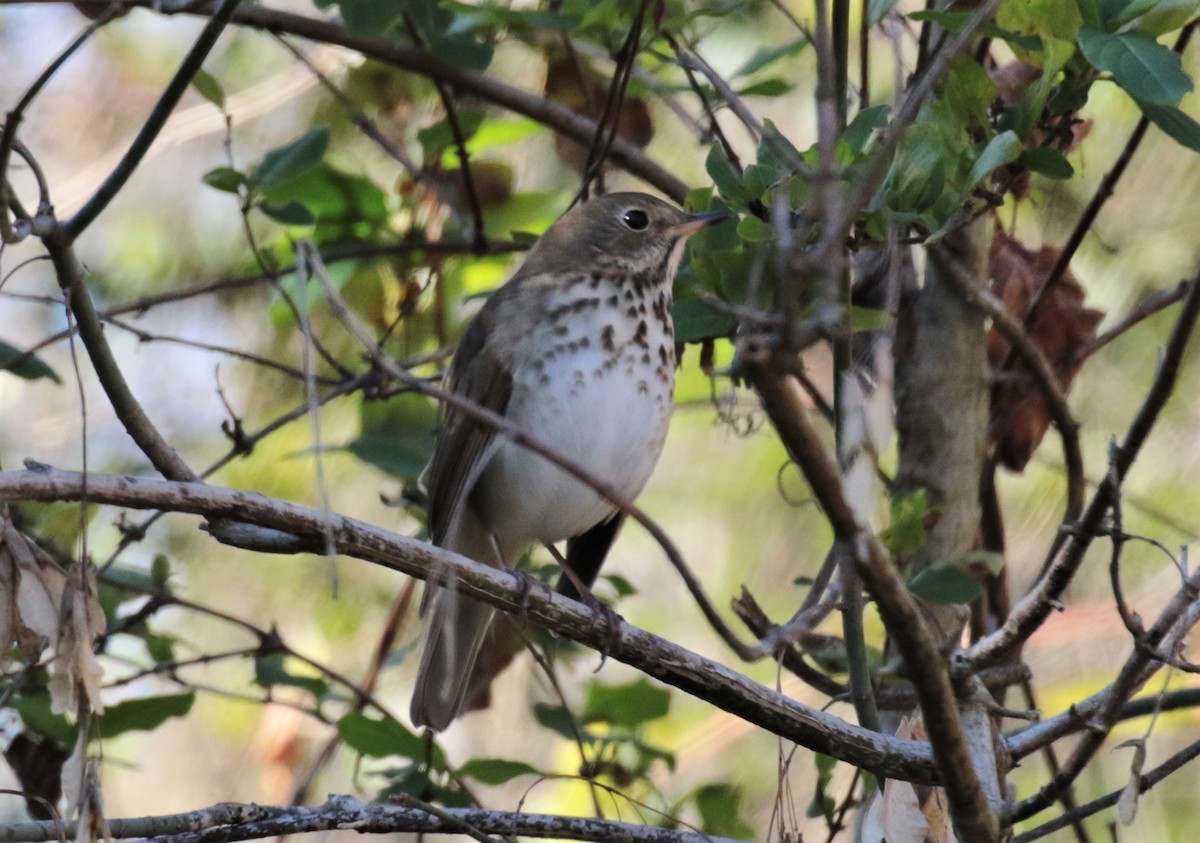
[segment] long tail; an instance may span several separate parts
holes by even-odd
[[[426,726],[435,731],[443,731],[460,713],[470,688],[476,660],[496,612],[493,608],[463,596],[452,581],[444,585],[427,585],[422,608],[431,608],[428,632],[411,704],[411,718],[416,726]],[[444,542],[445,548],[484,563],[494,564],[496,556],[489,535],[473,514],[468,511],[463,513],[455,533]]]

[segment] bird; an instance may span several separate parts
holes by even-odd
[[[632,500],[644,489],[662,451],[672,410],[675,374],[672,285],[689,236],[730,216],[722,212],[687,213],[648,194],[623,192],[601,195],[570,209],[540,236],[515,274],[492,294],[465,330],[447,372],[446,389],[500,415]],[[425,473],[429,533],[433,544],[485,564],[509,568],[534,545],[567,541],[566,563],[582,586],[592,584],[625,516],[609,500],[541,455],[497,434],[488,424],[444,406],[431,461]],[[430,573],[421,609],[430,621],[409,712],[414,725],[441,732],[482,694],[508,658],[489,668],[475,663],[496,615],[492,607],[458,593],[453,582]],[[559,592],[580,600],[578,591],[568,577],[560,581]]]

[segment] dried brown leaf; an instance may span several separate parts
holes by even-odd
[[[924,841],[928,843],[958,843],[950,819],[947,798],[943,789],[929,786],[915,786],[911,783],[889,779],[885,784],[882,793],[872,801],[863,822],[863,832],[859,839],[892,843],[906,843],[910,841]],[[895,737],[917,740],[929,740],[920,714],[914,713],[902,718]]]
[[[1009,353],[1010,343],[993,327],[987,341],[989,362],[996,371],[991,397],[990,439],[1001,462],[1012,471],[1022,471],[1044,436],[1050,424],[1049,411],[1023,360]],[[1085,291],[1069,268],[1038,309],[1029,333],[1058,374],[1059,383],[1064,392],[1069,390],[1082,364],[1077,353],[1094,338],[1104,312],[1084,306]],[[992,290],[1013,316],[1022,321],[1028,316],[1033,300],[1061,253],[1058,248],[1044,247],[1036,252],[1024,247],[997,225],[991,249],[989,270],[992,280]]]
[[[14,642],[29,660],[37,658],[47,643],[53,646],[57,640],[60,607],[65,577],[53,562],[27,537],[14,524],[8,511],[4,509],[0,515],[0,633],[4,642],[0,658],[0,667],[7,664],[11,646]]]
[[[89,565],[78,565],[71,571],[63,601],[55,659],[51,665],[48,687],[51,697],[51,710],[57,713],[75,713],[79,703],[78,691],[82,689],[92,711],[102,715],[104,709],[100,694],[100,684],[103,672],[93,650],[94,638],[105,630],[105,618],[98,599],[94,569]]]
[[[544,92],[547,98],[597,122],[603,118],[611,80],[597,71],[577,52],[554,47],[550,51]],[[645,147],[653,137],[654,127],[648,104],[642,99],[627,97],[621,104],[616,124],[616,136],[638,147]],[[559,133],[555,137],[556,150],[560,159],[582,174],[589,158],[589,148]]]

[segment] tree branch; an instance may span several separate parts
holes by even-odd
[[[610,616],[539,586],[520,572],[496,569],[414,539],[337,514],[274,499],[256,493],[231,490],[196,482],[180,482],[90,473],[86,481],[89,502],[141,509],[161,509],[247,524],[291,536],[297,550],[322,554],[326,534],[334,535],[338,552],[424,580],[433,566],[454,576],[466,595],[593,648],[779,736],[886,777],[935,784],[940,778],[924,743],[887,737],[858,727],[794,701],[718,663],[620,620],[613,626]],[[84,487],[82,474],[46,469],[0,473],[0,501],[77,501]]]
[[[486,75],[466,71],[418,48],[388,38],[355,35],[335,24],[257,5],[243,5],[233,13],[232,23],[272,32],[282,33],[344,47],[435,81],[451,85],[461,93],[469,94],[530,118],[586,146],[597,131],[596,122],[567,108]],[[635,145],[617,137],[611,144],[609,160],[656,188],[675,201],[682,203],[688,191],[686,183],[652,160]],[[199,8],[189,5],[180,12],[205,16],[211,14],[211,7]],[[106,7],[109,0],[79,0],[89,7]],[[155,0],[138,0],[130,5],[156,9]]]
[[[354,831],[361,834],[410,833],[463,834],[466,827],[487,834],[577,840],[619,840],[631,843],[733,843],[732,839],[686,830],[679,830],[594,818],[471,809],[443,809],[440,814],[412,806],[367,804],[348,796],[331,796],[323,806],[283,807],[224,803],[200,810],[179,814],[105,820],[112,839],[146,838],[173,843],[220,843],[319,831]],[[0,825],[0,841],[7,843],[35,843],[75,838],[75,828],[51,821],[29,821]]]
[[[954,821],[964,840],[994,841],[999,835],[996,806],[991,805],[977,773],[959,718],[957,702],[942,655],[918,607],[879,542],[859,525],[845,496],[837,467],[810,425],[798,393],[780,368],[770,363],[770,352],[744,340],[738,354],[741,364],[792,459],[801,467],[817,500],[831,524],[836,539],[852,547],[859,572],[903,658],[929,728],[930,742],[949,800]]]

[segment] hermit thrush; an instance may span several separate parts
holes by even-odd
[[[541,236],[514,277],[492,295],[464,334],[449,369],[448,388],[506,418],[632,499],[643,489],[661,453],[672,408],[675,360],[671,286],[688,236],[728,216],[722,213],[687,214],[644,193],[617,193],[596,198],[569,211]],[[622,519],[609,501],[547,459],[494,433],[487,425],[449,409],[444,416],[427,476],[430,532],[435,544],[491,566],[511,566],[531,545],[568,540],[567,562],[584,584],[592,583]],[[474,671],[476,660],[495,613],[491,607],[458,594],[452,583],[440,583],[434,578],[427,586],[422,611],[433,610],[411,708],[413,723],[442,731],[491,678],[494,671]]]

